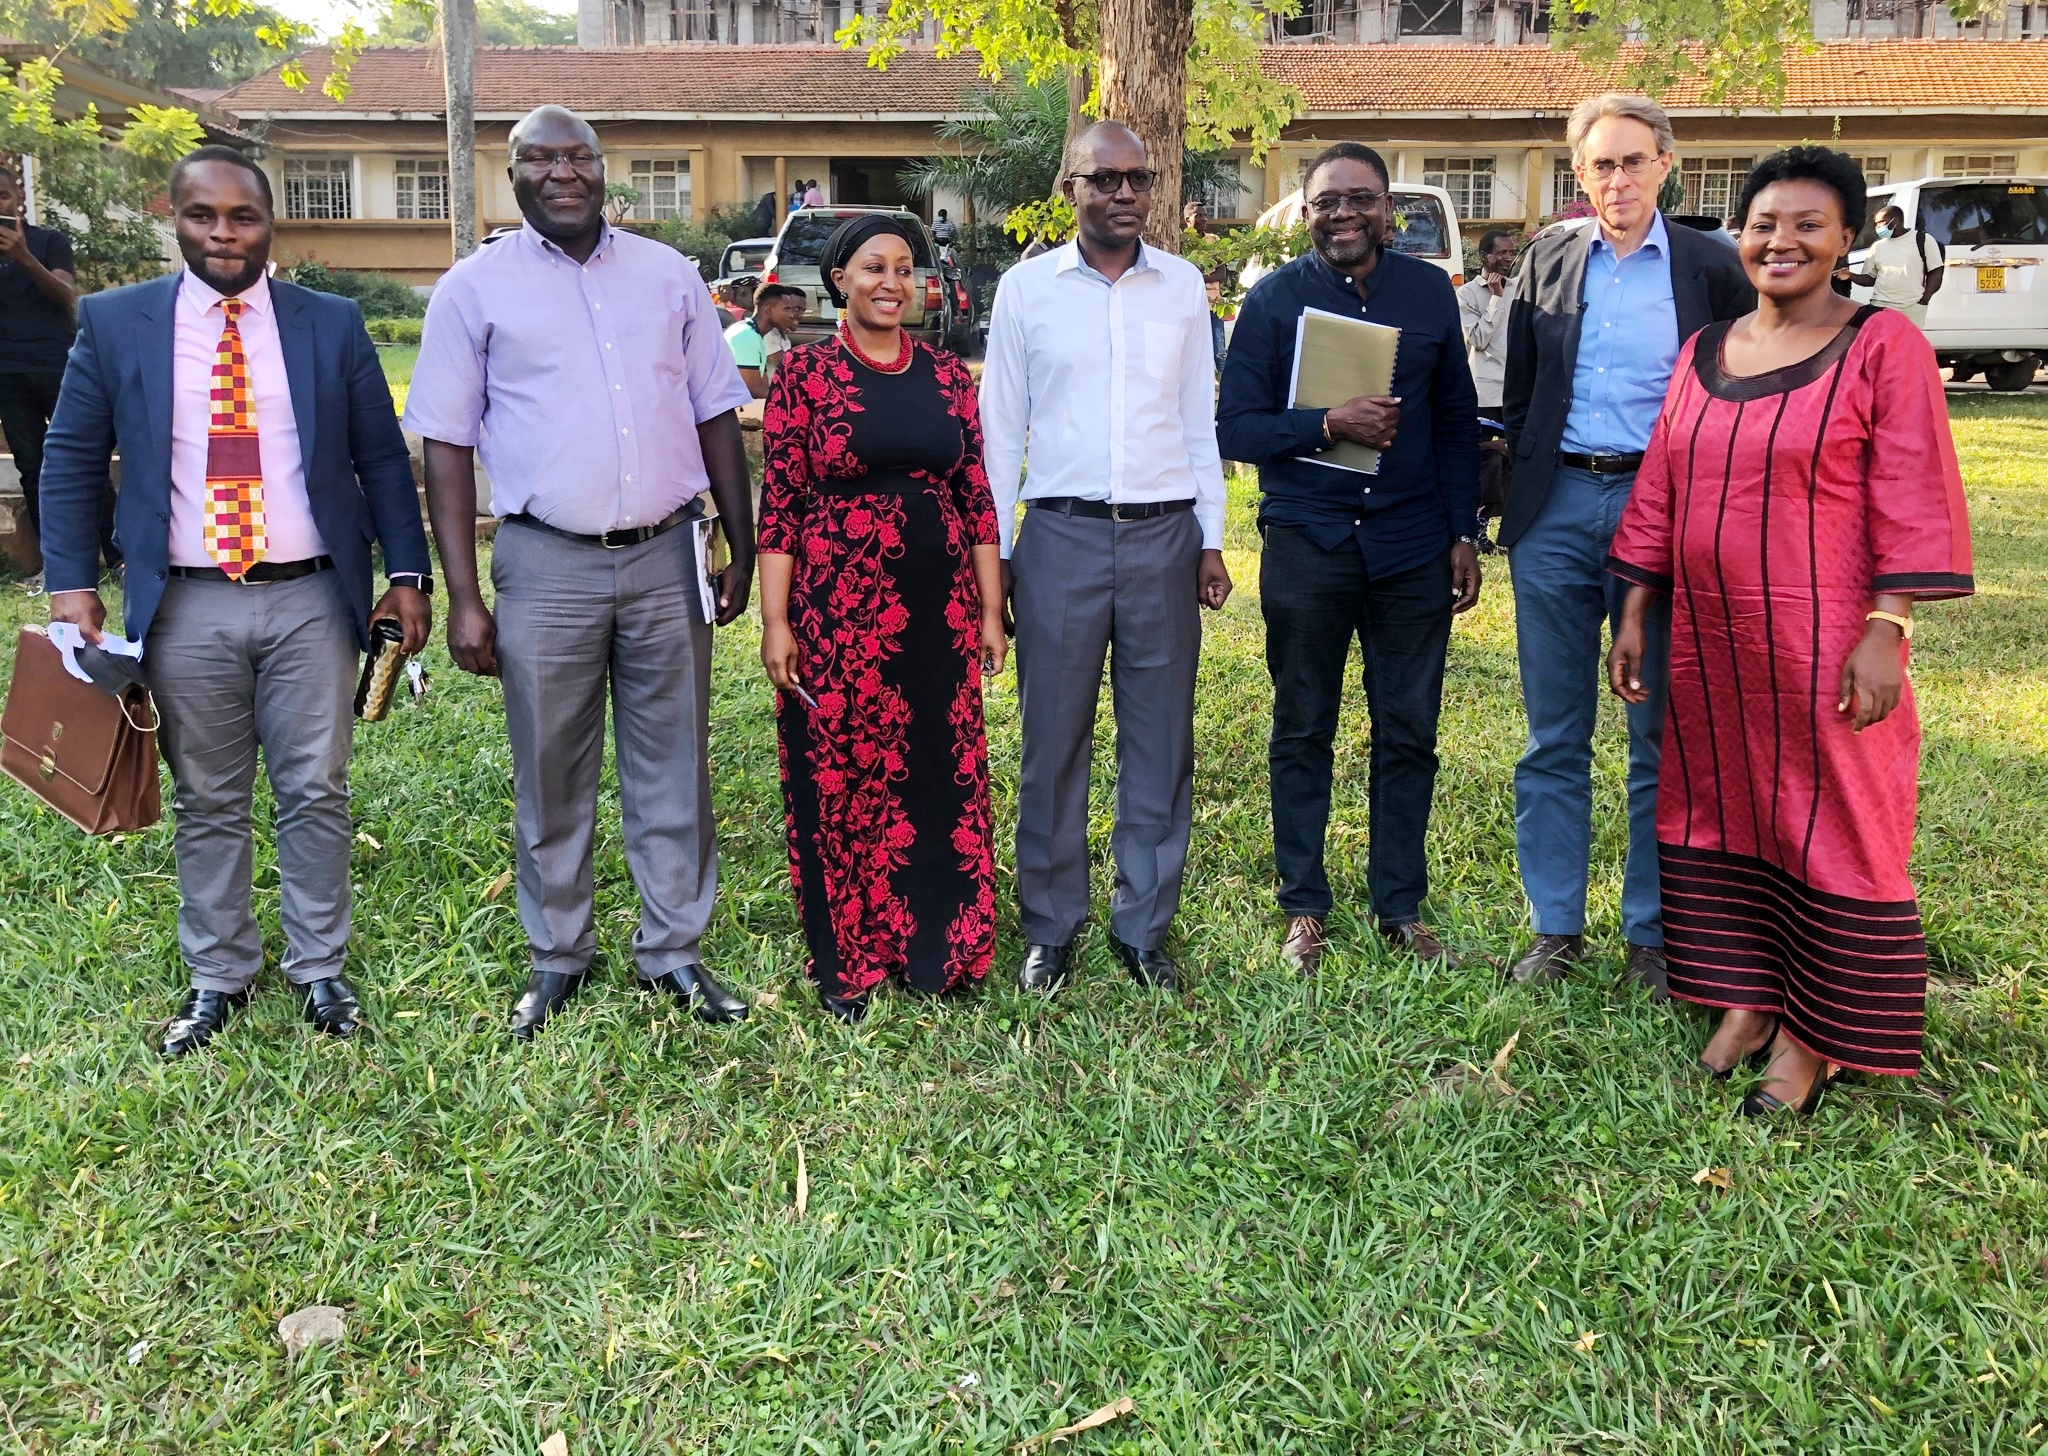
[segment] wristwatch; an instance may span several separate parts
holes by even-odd
[[[387,572],[387,580],[394,584],[402,583],[416,587],[423,594],[430,596],[433,594],[433,577],[429,572]]]
[[[1455,538],[1456,544],[1462,544],[1475,547],[1475,550],[1478,544],[1478,538],[1471,535],[1460,535]]]

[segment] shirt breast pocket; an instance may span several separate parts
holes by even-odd
[[[1148,321],[1143,326],[1145,368],[1148,375],[1161,382],[1173,382],[1177,377],[1185,336],[1184,325]]]

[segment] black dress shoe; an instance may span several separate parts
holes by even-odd
[[[820,991],[820,1000],[825,1011],[837,1020],[848,1025],[858,1024],[865,1017],[869,1008],[869,998],[865,996],[839,997]]]
[[[1072,941],[1062,945],[1027,944],[1017,975],[1017,984],[1021,990],[1050,994],[1056,991],[1070,970]]]
[[[563,1008],[583,988],[588,972],[564,973],[533,971],[530,976],[526,989],[515,1005],[510,1026],[512,1036],[523,1041],[530,1040],[551,1016]]]
[[[203,1047],[224,1025],[230,1013],[246,1005],[250,997],[249,991],[234,993],[194,989],[189,991],[179,1011],[166,1026],[161,1055],[166,1059],[174,1059]]]
[[[1660,947],[1652,947],[1630,943],[1627,958],[1627,974],[1633,982],[1649,992],[1653,1004],[1663,1004],[1672,999],[1668,982],[1668,969],[1665,951]]]
[[[1112,935],[1110,939],[1115,954],[1136,981],[1149,987],[1166,991],[1177,989],[1177,969],[1163,948],[1141,950]]]
[[[340,974],[304,985],[304,1013],[307,1021],[325,1034],[341,1037],[352,1035],[362,1024],[360,1009],[355,991]]]
[[[1528,950],[1508,971],[1509,978],[1516,984],[1529,985],[1562,981],[1573,967],[1581,963],[1584,957],[1583,938],[1579,935],[1539,934]]]
[[[667,992],[689,1009],[701,1021],[718,1025],[745,1020],[749,1012],[748,1003],[719,984],[700,962],[679,967],[661,976],[641,982],[644,990]]]

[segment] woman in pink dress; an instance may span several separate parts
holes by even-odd
[[[1763,160],[1748,178],[1738,206],[1738,249],[1760,297],[1756,313],[1704,329],[1682,349],[1661,417],[1612,547],[1611,570],[1631,583],[1607,666],[1615,694],[1639,702],[1644,612],[1655,594],[1669,594],[1673,610],[1668,732],[1656,819],[1672,994],[1726,1011],[1699,1062],[1717,1077],[1748,1056],[1765,1062],[1763,1082],[1741,1105],[1746,1116],[1812,1111],[1837,1068],[1910,1076],[1919,1069],[1927,954],[1908,866],[1915,818],[1919,728],[1905,669],[1914,603],[1973,591],[1968,523],[1941,382],[1929,343],[1902,313],[1858,306],[1832,292],[1829,278],[1865,219],[1864,178],[1852,159],[1823,147],[1796,147]]]

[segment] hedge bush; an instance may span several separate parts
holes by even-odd
[[[366,320],[366,328],[372,340],[379,343],[417,347],[421,343],[423,320],[416,318],[379,318]]]
[[[384,273],[332,269],[316,262],[308,261],[299,264],[289,272],[292,281],[311,289],[350,298],[356,302],[366,318],[383,319],[421,318],[426,310],[426,299],[407,285]]]

